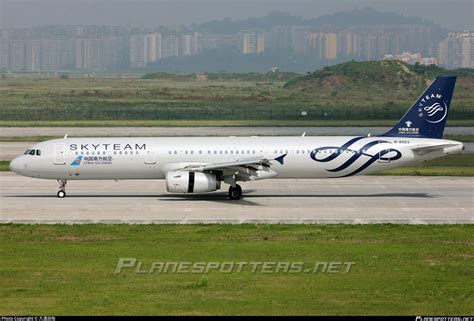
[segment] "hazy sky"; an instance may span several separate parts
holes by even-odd
[[[229,17],[233,19],[240,19],[265,15],[271,11],[278,10],[309,18],[339,11],[369,6],[381,11],[397,12],[409,16],[419,16],[431,20],[444,27],[456,29],[474,30],[474,0],[297,0],[0,0],[0,28],[11,27],[27,27],[50,24],[75,24],[138,25],[151,26],[185,24],[189,24],[193,22],[202,22]]]

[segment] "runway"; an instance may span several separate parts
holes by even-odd
[[[474,224],[474,179],[469,177],[412,177],[390,176],[364,176],[327,180],[281,180],[277,179],[243,183],[244,197],[241,201],[228,201],[225,189],[215,193],[194,195],[166,194],[164,181],[69,181],[67,187],[68,197],[61,199],[56,198],[57,182],[25,178],[9,172],[0,173],[1,190],[0,205],[0,223],[45,224],[84,224],[97,223],[120,224],[163,224],[228,223],[233,224],[254,223],[307,224],[313,223],[326,224],[339,223],[354,224],[398,223],[405,224]]]

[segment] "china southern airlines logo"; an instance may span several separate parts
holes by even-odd
[[[341,166],[326,170],[330,172],[339,172],[349,168],[358,160],[361,158],[365,160],[365,163],[354,169],[349,173],[340,177],[345,177],[354,175],[364,170],[378,160],[385,162],[395,161],[401,158],[402,156],[401,152],[395,149],[391,148],[381,150],[372,155],[367,152],[372,147],[384,143],[388,143],[387,141],[381,140],[374,140],[359,148],[349,148],[355,143],[365,138],[366,137],[357,137],[350,140],[341,146],[326,146],[315,149],[311,152],[310,157],[317,162],[329,163],[338,158],[347,158]],[[333,152],[327,156],[322,158],[318,158],[318,153],[323,152],[328,150]],[[347,153],[348,150],[351,153]]]
[[[442,100],[443,96],[440,94],[430,94],[432,95],[427,95],[421,99],[418,108],[419,117],[424,117],[427,122],[432,123],[438,123],[446,118],[448,109],[446,103]]]
[[[69,165],[74,166],[79,166],[82,160],[83,156],[81,155],[79,156]]]

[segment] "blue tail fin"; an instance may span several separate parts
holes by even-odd
[[[400,120],[396,126],[381,136],[400,137],[438,138],[442,138],[445,125],[456,80],[456,76],[438,76],[416,101],[413,105]]]

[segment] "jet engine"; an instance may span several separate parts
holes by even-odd
[[[195,193],[210,192],[215,191],[220,188],[220,182],[215,175],[200,172],[184,171],[171,171],[166,174],[166,183],[167,191],[173,193]]]

